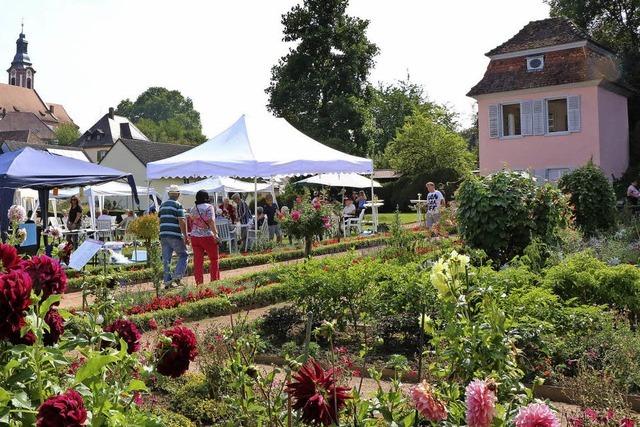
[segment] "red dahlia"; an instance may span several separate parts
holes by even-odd
[[[24,323],[24,311],[28,308],[31,303],[30,297],[31,289],[31,280],[28,274],[22,270],[13,270],[4,274],[0,274],[0,339],[8,338],[19,332]]]
[[[138,351],[140,348],[140,342],[141,334],[135,324],[129,320],[119,319],[104,328],[104,331],[113,333],[124,340],[127,344],[127,352],[131,354]]]
[[[64,320],[56,308],[52,307],[45,316],[44,321],[49,326],[49,331],[45,331],[43,336],[43,340],[44,344],[48,346],[52,346],[58,342],[65,329],[64,326]]]
[[[77,391],[70,389],[63,394],[50,397],[39,407],[37,417],[37,427],[79,427],[83,425],[87,418],[87,414],[82,397]]]
[[[67,277],[59,262],[45,255],[40,256],[36,256],[22,262],[22,267],[31,277],[34,290],[38,293],[43,292],[42,300],[46,300],[51,294],[63,294],[67,288]]]
[[[188,370],[190,362],[194,360],[197,355],[197,344],[196,337],[192,330],[182,326],[176,326],[163,332],[165,336],[171,338],[171,344],[167,344],[160,342],[157,348],[158,361],[157,366],[158,373],[175,378],[179,377]]]
[[[337,423],[339,410],[345,406],[345,400],[349,398],[349,388],[336,385],[333,370],[324,370],[314,359],[310,359],[293,377],[295,381],[287,384],[286,390],[295,400],[293,409],[302,411],[302,420],[307,423],[322,424],[326,426]]]
[[[16,268],[20,262],[20,258],[15,247],[11,245],[5,244],[0,244],[0,272],[2,271],[6,272]]]

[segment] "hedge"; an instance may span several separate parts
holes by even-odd
[[[246,309],[263,307],[287,300],[291,297],[290,291],[283,282],[246,290],[229,296],[223,296],[205,299],[184,304],[174,308],[155,311],[131,316],[130,319],[141,329],[145,331],[150,329],[148,323],[150,319],[155,319],[158,323],[171,324],[177,319],[193,321],[226,315]]]
[[[265,264],[272,262],[280,262],[304,258],[304,251],[301,249],[290,251],[223,258],[219,260],[219,267],[221,271],[226,270],[230,270]],[[345,242],[329,245],[324,245],[317,247],[312,250],[312,255],[323,255],[341,252],[351,249],[360,249],[382,245],[389,240],[390,236],[383,236],[372,238],[365,238],[358,240]],[[121,280],[134,284],[152,280],[153,277],[151,268],[143,268],[139,270],[129,271],[112,271],[107,274],[116,276]],[[81,290],[83,283],[90,282],[92,277],[100,275],[99,271],[95,270],[88,275],[68,279],[68,292],[73,292]],[[192,274],[194,264],[190,263],[187,270],[188,275]],[[204,266],[208,268],[208,261]]]

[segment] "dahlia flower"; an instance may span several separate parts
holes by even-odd
[[[64,320],[55,307],[52,307],[47,313],[44,318],[45,323],[49,326],[49,331],[45,331],[43,336],[43,340],[44,344],[48,346],[52,346],[58,342],[61,336],[64,332]]]
[[[291,212],[291,217],[293,221],[298,221],[300,219],[301,215],[300,211],[296,210],[295,210]]]
[[[620,427],[635,427],[635,421],[631,419],[627,418],[625,418],[620,421]]]
[[[13,270],[4,274],[0,274],[0,314],[0,339],[9,338],[15,333],[19,333],[21,328],[24,324],[24,311],[31,305],[30,295],[32,287],[30,278],[28,274],[22,270]]]
[[[157,346],[158,362],[156,368],[160,374],[176,378],[181,376],[188,370],[190,362],[194,360],[197,355],[197,344],[196,337],[192,330],[182,326],[177,326],[163,332],[165,336],[171,339],[171,343],[167,344],[161,341]]]
[[[497,399],[495,393],[495,383],[489,381],[473,380],[466,388],[466,404],[467,408],[466,417],[466,421],[469,427],[489,427],[495,415],[495,405]]]
[[[422,383],[412,387],[410,393],[413,403],[420,414],[425,418],[430,421],[436,422],[445,420],[449,414],[444,403],[435,396],[432,387],[427,381],[423,380]]]
[[[12,205],[8,210],[8,216],[10,221],[13,222],[22,222],[26,221],[27,217],[27,214],[25,208],[19,205]]]
[[[14,269],[18,266],[20,262],[20,258],[15,247],[8,244],[4,244],[0,243],[0,271],[6,272],[10,270]]]
[[[41,404],[38,409],[37,420],[37,427],[81,427],[86,421],[87,415],[82,396],[75,390],[69,388],[65,393],[51,397]]]
[[[560,427],[561,425],[555,413],[544,403],[534,403],[520,409],[514,421],[516,427]]]
[[[21,262],[21,267],[28,273],[31,278],[33,288],[38,293],[42,292],[42,299],[44,300],[53,294],[62,294],[66,291],[68,282],[66,274],[59,262],[45,255],[36,256]]]
[[[131,354],[138,351],[140,348],[140,342],[141,334],[135,324],[129,320],[119,319],[104,328],[104,332],[112,332],[124,340],[127,344],[127,352]]]
[[[344,407],[346,399],[349,399],[349,388],[336,385],[334,370],[324,370],[312,357],[299,371],[292,376],[295,381],[288,383],[285,391],[295,399],[293,409],[302,411],[302,421],[307,423],[320,424],[327,426],[337,422],[338,418],[338,411]]]

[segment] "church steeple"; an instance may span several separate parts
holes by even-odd
[[[28,43],[25,37],[24,30],[24,26],[22,23],[22,28],[16,43],[16,53],[11,64],[11,67],[7,70],[9,75],[9,84],[12,85],[24,87],[32,90],[34,86],[34,77],[35,71],[32,66],[30,58],[28,54]]]

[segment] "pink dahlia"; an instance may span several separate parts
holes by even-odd
[[[495,383],[490,381],[474,380],[466,388],[466,404],[467,408],[466,417],[466,421],[469,427],[489,427],[495,415],[495,405],[497,399],[495,393]]]
[[[620,427],[635,427],[635,421],[631,419],[627,418],[625,418],[620,421]]]
[[[13,270],[4,274],[0,274],[0,314],[0,339],[8,338],[18,333],[24,324],[24,313],[31,304],[30,296],[31,290],[31,280],[28,274],[22,270]]]
[[[350,398],[349,393],[349,388],[336,385],[334,370],[324,370],[312,357],[299,371],[292,376],[294,380],[286,385],[286,392],[292,396],[294,400],[293,409],[302,411],[302,421],[312,424],[321,424],[326,426],[337,423],[338,413],[345,405],[345,401]]]
[[[419,413],[425,418],[430,421],[436,422],[445,420],[448,416],[448,412],[446,407],[442,401],[436,397],[430,384],[424,380],[421,384],[412,387],[410,394],[414,404]]]
[[[0,271],[8,272],[13,269],[17,268],[20,262],[20,258],[15,247],[11,245],[5,244],[0,243]]]
[[[514,421],[516,427],[560,427],[561,425],[555,413],[544,403],[534,403],[520,409]]]
[[[296,210],[295,210],[291,212],[291,217],[293,221],[298,221],[300,219],[301,215],[300,211]]]
[[[112,332],[125,341],[127,345],[127,352],[131,354],[138,351],[140,348],[140,342],[141,334],[135,324],[129,320],[122,319],[118,319],[111,324],[104,328],[104,332]]]
[[[48,346],[52,346],[57,343],[64,332],[64,320],[55,307],[51,307],[45,316],[44,320],[50,329],[43,334],[43,340],[44,344]]]
[[[44,300],[53,294],[62,294],[66,291],[68,282],[66,274],[59,262],[45,255],[40,256],[36,256],[22,262],[21,266],[31,277],[34,290],[38,293],[42,292],[42,299]]]
[[[87,412],[85,408],[82,396],[75,390],[70,389],[60,395],[53,396],[46,400],[38,409],[36,426],[40,427],[78,427],[83,426],[87,418]]]
[[[177,326],[163,332],[163,334],[171,339],[171,344],[159,343],[157,348],[158,362],[156,368],[160,374],[176,378],[181,376],[188,370],[190,362],[194,360],[197,355],[197,343],[195,334],[188,328],[181,326]]]

